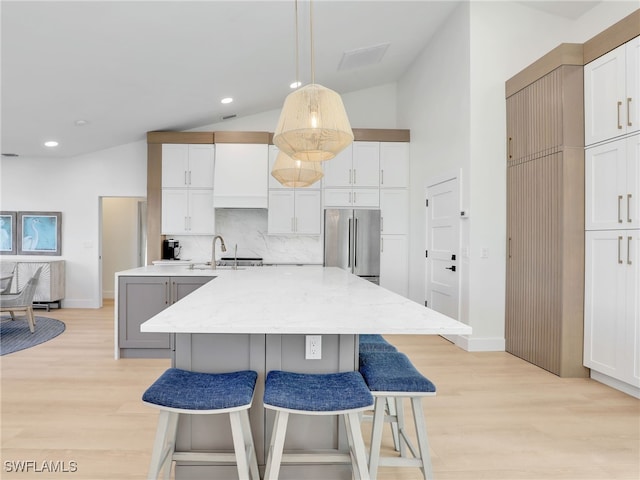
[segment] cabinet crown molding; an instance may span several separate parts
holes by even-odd
[[[223,143],[250,144],[273,144],[273,132],[231,131],[207,132],[151,131],[153,132],[147,132],[147,144],[219,144]],[[404,142],[410,142],[410,130],[406,129],[375,129],[353,128],[354,141]]]

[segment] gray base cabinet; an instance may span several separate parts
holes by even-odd
[[[144,322],[214,278],[215,277],[198,277],[188,276],[184,277],[166,276],[121,276],[118,281],[118,339],[120,358],[168,358],[172,357],[173,345],[172,334],[164,333],[142,333],[139,326]]]
[[[175,355],[173,365],[178,368],[202,372],[219,373],[249,369],[258,372],[255,394],[250,412],[250,421],[256,448],[257,459],[262,472],[266,459],[274,417],[273,411],[266,411],[262,403],[265,377],[270,370],[284,370],[308,373],[321,373],[347,371],[357,368],[357,335],[322,335],[322,360],[305,360],[305,335],[253,334],[176,334]],[[289,420],[285,443],[285,450],[292,450],[303,445],[309,449],[336,449],[344,452],[348,451],[345,431],[337,417],[292,415]],[[177,449],[182,451],[219,449],[233,451],[233,445],[228,415],[186,415],[179,418],[177,441]],[[319,479],[346,480],[352,478],[350,466],[345,464],[325,465],[282,465],[279,479]],[[201,478],[222,479],[237,478],[236,466],[214,466],[180,461],[176,463],[175,478],[181,480]]]

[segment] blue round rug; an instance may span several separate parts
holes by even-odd
[[[59,320],[46,317],[35,316],[35,332],[31,334],[26,318],[22,316],[17,316],[15,321],[11,320],[10,316],[4,316],[0,318],[0,355],[4,355],[29,348],[38,345],[54,338],[62,333],[66,328],[64,323]]]

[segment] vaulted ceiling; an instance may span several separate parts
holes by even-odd
[[[295,77],[295,1],[42,1],[3,1],[0,5],[1,23],[2,153],[26,156],[69,157],[144,139],[148,130],[184,130],[218,122],[228,115],[244,116],[280,107]],[[315,0],[312,9],[316,82],[344,93],[398,80],[460,1],[341,1]],[[309,1],[301,0],[298,4],[300,81],[310,82]],[[530,5],[556,9],[553,13],[568,16],[575,15],[599,2],[520,2]],[[52,149],[42,145],[49,139],[58,140],[59,146]],[[344,53],[352,65],[340,68]],[[234,102],[224,105],[219,100],[233,96]],[[375,53],[384,53],[378,61]]]

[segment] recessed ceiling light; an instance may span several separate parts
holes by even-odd
[[[302,85],[301,82],[297,81],[290,84],[290,88],[293,89],[300,87]]]
[[[46,141],[44,144],[45,146],[50,147],[55,147],[59,145],[60,144],[56,141]]]
[[[88,124],[89,122],[85,120],[81,119],[77,120],[75,122],[76,127],[77,126],[84,126]]]
[[[233,102],[233,98],[229,97],[225,97],[227,98],[223,98],[221,101],[222,104],[228,104]]]

